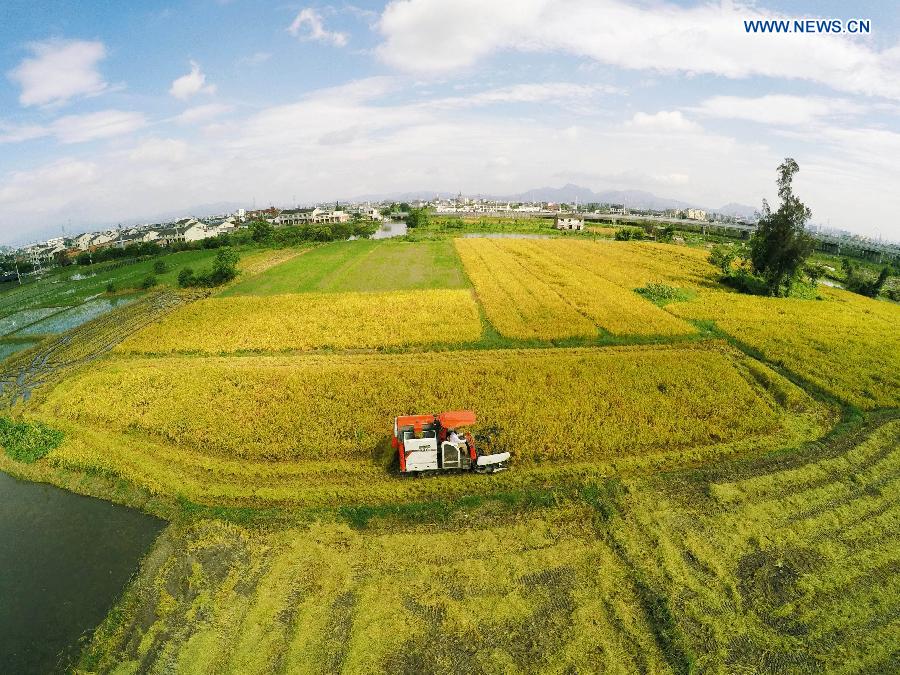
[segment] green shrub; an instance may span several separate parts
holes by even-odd
[[[723,275],[729,275],[732,271],[732,266],[738,254],[730,246],[720,245],[716,245],[711,249],[709,257],[709,262],[716,267],[720,269]]]
[[[826,274],[827,270],[823,264],[815,262],[808,262],[804,267],[804,271],[810,283],[814,286],[818,283],[819,279],[823,278]]]
[[[178,276],[178,287],[185,288],[196,285],[194,273],[191,267],[185,267],[180,272]]]
[[[646,286],[635,290],[636,293],[656,304],[662,306],[674,302],[681,302],[689,300],[693,297],[693,294],[685,289],[675,287],[664,284],[654,283],[650,283]]]
[[[181,288],[194,287],[216,287],[235,279],[238,274],[237,265],[240,259],[239,254],[229,247],[221,247],[218,252],[210,270],[195,274],[191,268],[182,269],[178,277],[178,283]]]
[[[169,269],[167,263],[163,260],[158,260],[154,263],[153,270],[156,275],[161,275],[166,273]]]
[[[274,228],[271,223],[265,220],[257,220],[248,225],[252,240],[257,243],[264,243],[272,240],[274,232]]]
[[[209,285],[217,286],[232,280],[238,276],[237,265],[240,259],[239,255],[230,247],[224,247],[219,249],[213,264],[212,272],[209,276]]]
[[[33,463],[60,445],[64,437],[62,432],[52,429],[41,423],[17,422],[0,416],[0,443],[8,456],[17,461],[25,463]]]
[[[143,281],[140,287],[145,290],[151,289],[157,285],[157,281],[156,277],[152,275],[148,275]]]
[[[117,291],[117,287],[115,283],[111,281],[107,284],[106,289],[106,293],[111,294],[115,294]]]
[[[869,297],[877,297],[890,276],[891,271],[887,265],[883,268],[877,278],[873,278],[863,270],[857,267],[851,262],[849,258],[844,258],[842,265],[846,277],[845,282],[845,287],[851,291]]]
[[[618,241],[641,240],[645,239],[645,234],[641,229],[630,227],[623,227],[616,230],[614,237],[614,239]]]

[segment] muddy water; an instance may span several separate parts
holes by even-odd
[[[68,661],[79,653],[79,638],[102,621],[164,526],[164,521],[103,501],[77,495],[46,485],[19,481],[0,472],[0,672],[21,674],[60,672]]]

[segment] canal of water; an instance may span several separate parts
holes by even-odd
[[[123,590],[166,523],[137,511],[96,499],[78,495],[47,485],[20,481],[0,472],[0,673],[30,674],[60,672],[78,655],[82,639],[102,621]]]

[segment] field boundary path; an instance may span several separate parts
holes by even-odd
[[[4,363],[0,372],[0,409],[11,408],[20,402],[28,402],[36,389],[49,383],[59,381],[68,371],[97,359],[111,351],[119,342],[182,305],[208,295],[206,291],[183,293],[171,291],[158,291],[150,294],[118,310],[109,313],[63,334],[46,339],[36,346],[10,358]]]

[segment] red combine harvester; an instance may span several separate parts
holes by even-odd
[[[436,415],[431,414],[402,416],[395,418],[392,441],[392,447],[398,451],[400,469],[401,473],[416,473],[426,471],[455,470],[470,470],[480,473],[491,473],[507,469],[510,457],[508,452],[486,455],[480,454],[476,448],[471,433],[458,431],[477,422],[474,411],[452,411]]]

